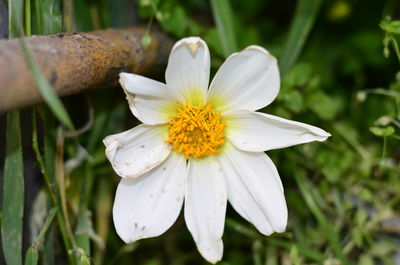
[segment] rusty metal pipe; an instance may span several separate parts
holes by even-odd
[[[145,31],[141,26],[124,29],[110,29],[84,33],[63,33],[41,36],[33,36],[25,38],[27,45],[30,50],[35,61],[46,78],[54,88],[59,97],[79,93],[91,89],[107,87],[117,84],[119,72],[132,72],[140,74],[153,73],[166,65],[168,59],[168,55],[173,44],[173,40],[163,33],[156,31],[151,33],[152,41],[148,49],[144,49],[141,43],[141,39]],[[27,66],[19,40],[0,40],[0,112],[26,107],[42,102],[43,100],[30,71]]]

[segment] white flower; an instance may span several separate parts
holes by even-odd
[[[122,177],[117,190],[113,210],[114,225],[118,234],[127,244],[141,239],[158,236],[165,232],[176,221],[184,202],[184,215],[187,226],[202,256],[213,264],[222,258],[223,248],[222,238],[224,227],[227,199],[240,215],[251,223],[264,235],[284,231],[287,224],[287,209],[282,184],[276,168],[264,151],[314,141],[325,141],[330,134],[319,128],[255,111],[268,105],[277,97],[280,85],[280,77],[276,59],[260,46],[251,46],[227,59],[216,74],[209,88],[210,56],[206,43],[196,36],[179,40],[172,49],[166,71],[166,84],[133,74],[120,73],[120,82],[126,94],[131,111],[143,124],[124,132],[105,137],[106,155],[117,174]]]

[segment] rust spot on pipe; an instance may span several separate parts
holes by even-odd
[[[64,96],[82,92],[91,89],[107,87],[117,84],[119,72],[131,72],[139,74],[145,74],[151,72],[156,72],[166,65],[173,40],[164,34],[156,31],[151,34],[152,42],[149,48],[145,51],[141,44],[141,38],[146,30],[141,26],[118,30],[112,29],[83,33],[64,33],[42,36],[33,36],[25,38],[27,45],[30,50],[35,61],[45,77],[54,88],[59,96]],[[0,112],[6,111],[33,105],[43,101],[32,75],[26,64],[24,56],[18,40],[0,40]]]

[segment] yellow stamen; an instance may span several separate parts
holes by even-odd
[[[184,154],[187,160],[191,156],[195,158],[199,158],[207,155],[216,154],[220,151],[219,147],[225,142],[225,133],[226,121],[222,122],[220,113],[216,113],[213,109],[211,104],[204,106],[195,106],[189,103],[185,105],[177,107],[178,113],[174,115],[171,115],[169,123],[169,139],[165,142],[172,144],[172,148],[176,151]]]

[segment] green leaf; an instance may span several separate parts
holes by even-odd
[[[364,254],[360,256],[359,260],[359,264],[368,265],[374,265],[375,263],[373,257],[369,256],[371,255]]]
[[[400,20],[396,20],[392,21],[390,17],[386,17],[384,20],[383,19],[379,25],[382,30],[388,33],[399,34],[400,34]]]
[[[369,128],[372,133],[377,136],[384,137],[390,136],[394,134],[395,130],[392,126],[382,127],[381,127],[374,126]]]
[[[22,238],[23,220],[24,198],[24,186],[23,163],[22,147],[21,142],[20,119],[18,111],[14,111],[7,114],[6,137],[6,155],[4,168],[3,191],[3,209],[1,224],[1,228],[3,251],[6,263],[10,265],[18,265],[22,264]]]
[[[319,11],[321,4],[322,0],[298,0],[298,1],[294,17],[290,29],[289,34],[280,59],[280,69],[282,75],[286,74],[291,67],[297,60],[303,47],[312,28]]]
[[[206,35],[203,36],[204,40],[208,43],[207,44],[213,52],[222,57],[224,57],[224,50],[221,44],[217,30],[214,28],[213,28],[209,30]],[[213,62],[214,64],[216,60],[213,60]]]
[[[303,108],[303,100],[302,96],[298,90],[292,90],[285,94],[286,106],[292,111],[296,113],[299,113]]]
[[[220,40],[224,53],[225,57],[227,57],[238,50],[235,28],[232,9],[229,0],[210,0],[214,21],[215,21]]]
[[[76,239],[76,245],[86,253],[90,254],[91,253],[90,240],[90,233],[93,229],[91,226],[90,213],[86,210],[87,206],[87,204],[80,208],[78,220],[75,237]]]
[[[78,264],[81,265],[90,265],[90,258],[87,254],[83,249],[78,248],[77,250],[79,258],[78,260]]]
[[[315,72],[311,64],[309,63],[298,63],[292,67],[290,70],[285,76],[283,80],[283,83],[285,90],[291,89],[295,89],[297,87],[304,87],[308,89],[312,84],[313,80],[313,79],[320,78],[313,72]]]
[[[4,258],[7,264],[12,265],[22,265],[22,243],[23,221],[24,197],[24,185],[23,164],[22,145],[21,141],[20,118],[18,111],[14,111],[7,114],[6,133],[6,145],[3,184],[3,201],[1,225],[1,235]],[[9,38],[19,37],[19,30],[22,26],[23,18],[23,12],[24,0],[14,0],[8,2],[9,14]]]
[[[46,237],[45,241],[43,245],[43,253],[41,257],[42,265],[51,265],[56,264],[55,259],[55,246],[56,242],[55,235],[55,227],[52,227]]]
[[[25,265],[36,265],[38,264],[39,254],[38,256],[38,251],[36,246],[32,246],[28,249],[25,260]]]
[[[314,92],[307,96],[306,100],[307,104],[312,111],[316,113],[319,117],[325,120],[331,120],[335,118],[339,111],[342,107],[342,103],[339,98],[333,98],[320,91],[316,91],[318,92]]]
[[[168,32],[175,34],[176,36],[183,37],[186,29],[187,29],[188,25],[188,19],[183,8],[180,6],[175,6],[168,15],[164,16],[162,16],[158,15],[163,13],[158,12],[156,15],[157,19],[161,24],[163,28],[164,29]]]

